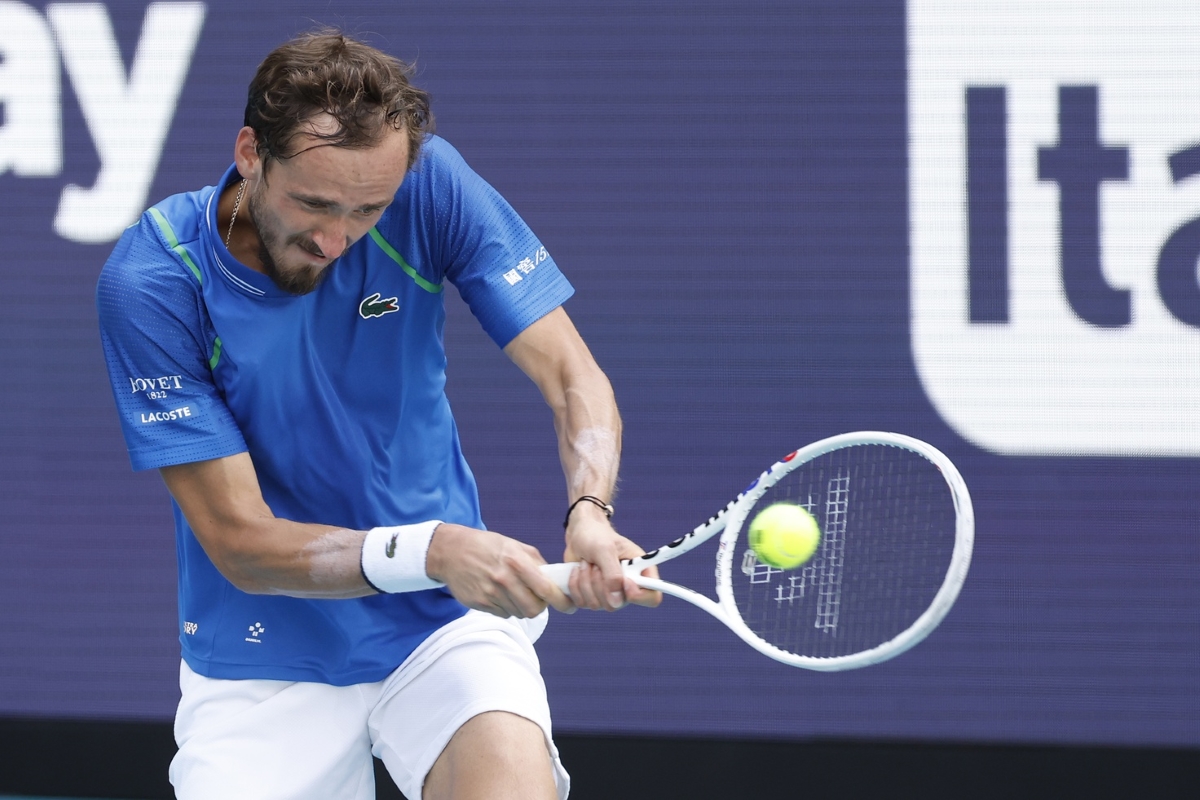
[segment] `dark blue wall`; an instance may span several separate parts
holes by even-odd
[[[419,65],[419,82],[433,93],[440,132],[521,211],[579,291],[566,307],[611,378],[623,410],[627,437],[616,521],[623,532],[651,547],[700,523],[770,462],[809,440],[854,429],[894,430],[929,440],[957,461],[974,494],[978,524],[975,562],[957,606],[929,640],[891,663],[830,676],[783,668],[751,652],[715,621],[685,604],[556,618],[539,646],[558,728],[571,732],[902,738],[985,741],[1200,745],[1200,585],[1192,459],[1001,457],[966,443],[941,419],[922,389],[910,348],[905,6],[899,2],[539,2],[265,3],[208,1],[204,24],[147,202],[214,182],[229,163],[248,78],[270,47],[317,22],[338,24]],[[111,245],[68,242],[51,225],[65,184],[92,185],[101,161],[70,80],[63,74],[64,167],[58,175],[0,178],[0,715],[163,719],[174,713],[177,663],[173,540],[166,494],[156,474],[131,474],[104,372],[92,299],[95,279]],[[534,389],[485,337],[457,297],[450,296],[450,393],[491,528],[526,539],[557,561],[565,496],[549,414]],[[137,47],[145,5],[107,3],[126,65]],[[712,563],[696,555],[671,565],[668,578],[710,586]]]

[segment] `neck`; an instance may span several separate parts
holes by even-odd
[[[228,236],[226,245],[231,254],[241,263],[257,271],[262,271],[258,255],[260,244],[257,232],[248,212],[249,196],[249,188],[245,180],[232,182],[222,190],[218,203],[217,218],[217,231],[223,240]],[[245,187],[239,206],[237,202],[239,189]],[[237,206],[236,219],[233,213]]]

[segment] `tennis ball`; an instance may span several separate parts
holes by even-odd
[[[769,506],[754,517],[748,529],[749,544],[759,560],[773,567],[784,569],[792,569],[804,563],[813,555],[820,541],[820,532],[817,522],[809,512],[800,506],[788,503],[776,503]]]

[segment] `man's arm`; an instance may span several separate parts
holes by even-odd
[[[362,575],[361,558],[366,532],[276,518],[263,499],[253,463],[246,452],[234,456],[162,468],[161,474],[204,549],[223,576],[244,592],[311,598],[352,598],[376,593]],[[543,560],[534,548],[502,535],[443,522],[432,535],[443,558],[434,558],[434,545],[431,541],[425,574],[446,586],[465,605],[502,616],[534,617],[549,603],[563,611],[573,610],[573,604],[537,570]]]
[[[612,387],[561,306],[531,325],[504,348],[507,355],[535,382],[552,411],[570,505],[586,494],[611,503],[616,486],[621,444],[621,422]],[[564,560],[586,562],[572,575],[571,596],[579,607],[613,610],[628,602],[655,607],[661,600],[661,594],[644,590],[623,576],[618,559],[643,554],[641,547],[617,533],[600,507],[586,500],[575,505],[569,516]]]

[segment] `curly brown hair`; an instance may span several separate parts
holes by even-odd
[[[333,146],[352,148],[374,147],[386,129],[404,131],[409,137],[409,168],[416,161],[422,141],[434,130],[428,94],[410,83],[413,67],[335,29],[323,29],[294,38],[271,52],[259,67],[249,87],[244,123],[256,133],[257,151],[266,168],[272,160],[283,160],[295,155],[290,146],[307,121],[320,114],[328,114],[337,122],[337,129],[329,134],[303,131]]]

